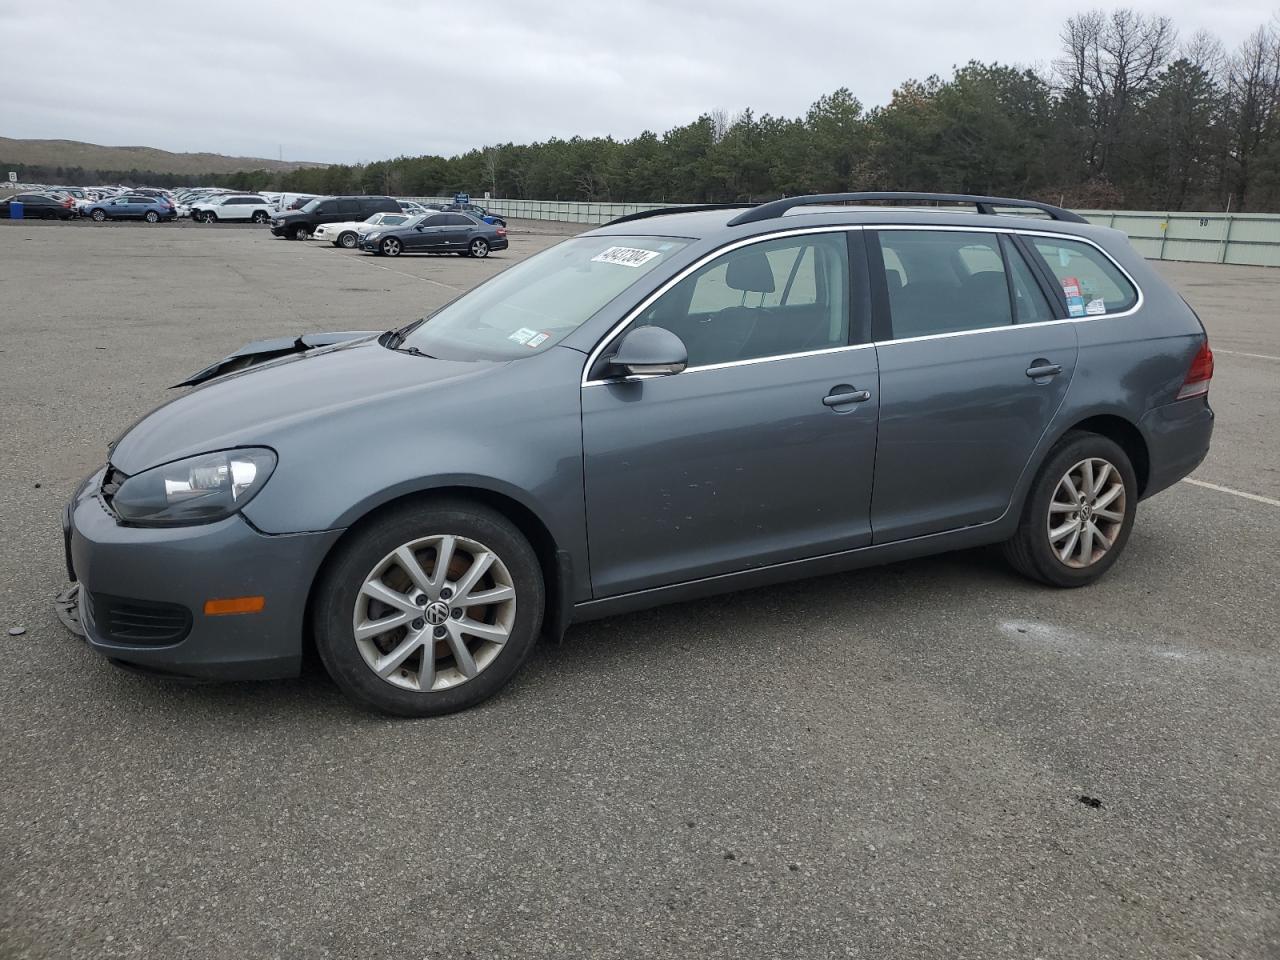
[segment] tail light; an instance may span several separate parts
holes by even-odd
[[[1214,370],[1214,360],[1212,351],[1206,338],[1193,359],[1183,384],[1177,395],[1176,399],[1184,399],[1207,395]]]
[[[507,234],[507,230],[501,226],[496,229],[496,235],[500,237],[505,237]]]

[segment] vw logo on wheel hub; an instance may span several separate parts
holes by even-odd
[[[432,626],[439,626],[445,623],[449,619],[450,610],[448,605],[440,601],[435,601],[428,606],[425,611],[425,618],[428,624]]]

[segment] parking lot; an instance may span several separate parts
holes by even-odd
[[[995,551],[959,553],[577,625],[560,645],[543,645],[504,693],[472,712],[423,721],[386,720],[354,708],[319,672],[291,682],[186,686],[126,674],[87,649],[58,623],[50,601],[65,584],[59,513],[79,481],[105,460],[106,444],[187,376],[253,338],[400,325],[573,231],[564,225],[512,221],[510,249],[481,260],[447,257],[375,258],[322,245],[274,240],[263,227],[0,222],[0,600],[3,653],[0,696],[0,958],[145,957],[980,957],[1269,958],[1280,953],[1280,392],[1280,270],[1158,263],[1205,321],[1218,361],[1210,399],[1219,415],[1212,453],[1192,479],[1141,505],[1128,550],[1104,581],[1080,591],[1049,591],[1011,574]]]

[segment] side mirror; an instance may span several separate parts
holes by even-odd
[[[654,376],[677,374],[685,370],[688,362],[687,348],[678,336],[665,328],[653,326],[642,326],[633,329],[624,336],[610,362],[612,369],[631,375]]]

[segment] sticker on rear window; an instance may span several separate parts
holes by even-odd
[[[1077,277],[1064,277],[1061,281],[1064,293],[1068,298],[1081,296],[1080,285]]]
[[[1086,315],[1086,308],[1083,298],[1076,296],[1069,296],[1067,299],[1068,311],[1070,317],[1080,317]]]
[[[1086,303],[1086,314],[1093,315],[1102,314],[1106,312],[1106,307],[1104,299],[1100,298],[1095,298]]]
[[[659,256],[659,252],[645,249],[615,246],[606,249],[591,259],[595,262],[611,263],[629,267],[639,267]]]

